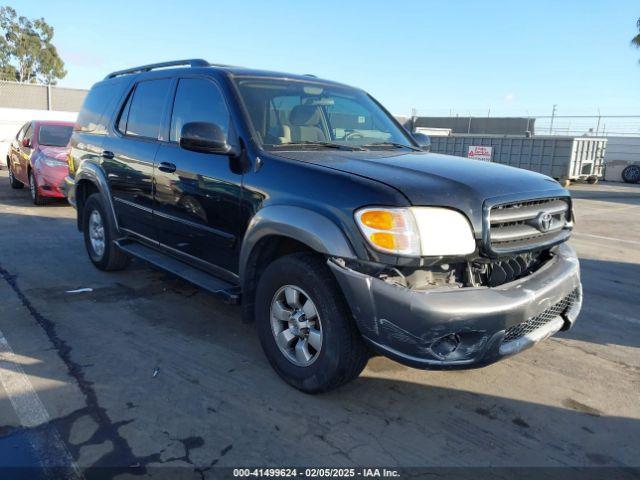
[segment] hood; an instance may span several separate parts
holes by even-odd
[[[44,156],[50,157],[62,161],[67,161],[67,147],[63,147],[49,146],[41,145],[39,148],[41,152]]]
[[[486,201],[497,203],[532,198],[541,198],[549,196],[569,196],[568,192],[560,186],[558,182],[544,175],[526,170],[494,163],[453,156],[423,152],[365,151],[324,151],[276,152],[279,156],[319,165],[368,178],[388,185],[402,192],[413,206],[444,206],[457,209],[467,214],[477,232],[481,230],[482,220],[482,210]]]

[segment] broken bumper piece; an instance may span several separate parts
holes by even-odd
[[[366,341],[381,353],[399,362],[416,368],[435,369],[452,369],[473,368],[489,364],[528,348],[559,331],[570,328],[578,316],[582,302],[579,263],[574,250],[566,243],[555,248],[553,258],[531,275],[498,287],[444,288],[429,290],[413,290],[386,282],[349,268],[336,259],[330,259],[329,264],[343,291],[359,328]]]

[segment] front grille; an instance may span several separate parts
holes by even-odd
[[[491,208],[489,215],[489,239],[491,249],[495,252],[506,252],[547,245],[567,239],[569,231],[566,227],[570,220],[570,207],[568,198],[562,197],[514,202],[495,206]]]
[[[491,259],[483,258],[472,261],[470,270],[475,284],[492,287],[500,286],[531,274],[540,268],[550,258],[549,251],[536,251],[500,257],[499,259]]]
[[[542,327],[572,307],[579,299],[580,292],[576,289],[560,301],[539,314],[521,323],[507,328],[503,342],[507,342],[516,340]]]

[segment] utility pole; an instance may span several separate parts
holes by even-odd
[[[598,117],[596,129],[596,136],[600,135],[599,134],[601,118],[601,115],[600,108],[598,108]]]
[[[550,123],[549,132],[550,136],[552,133],[553,125],[556,112],[557,108],[557,104],[554,104],[552,110],[551,118]]]

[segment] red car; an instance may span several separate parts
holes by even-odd
[[[43,204],[48,197],[57,198],[66,198],[60,187],[68,173],[67,154],[67,146],[74,126],[73,122],[53,121],[31,121],[22,126],[9,148],[7,162],[10,183],[13,188],[21,188],[25,185],[29,186],[32,199],[35,205]]]

